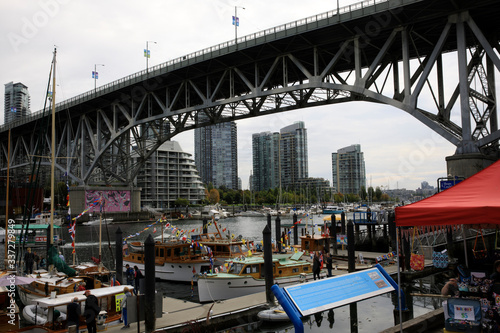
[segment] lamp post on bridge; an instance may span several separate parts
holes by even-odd
[[[237,29],[239,25],[239,19],[237,15],[237,8],[241,8],[241,9],[245,10],[245,8],[240,6],[235,6],[235,14],[233,18],[233,24],[235,27],[235,45],[237,48]]]
[[[148,60],[150,57],[150,52],[149,50],[148,43],[151,42],[155,44],[157,44],[157,42],[155,41],[146,41],[146,49],[144,51],[144,55],[146,58],[146,71],[148,74]]]
[[[95,64],[93,74],[92,72],[92,76],[94,80],[94,91],[96,94],[96,81],[98,78],[97,66],[106,66],[103,64]]]

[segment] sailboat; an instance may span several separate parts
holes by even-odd
[[[54,217],[55,161],[55,90],[56,84],[55,80],[56,58],[56,48],[54,51],[51,73],[52,75],[52,94],[47,94],[51,101],[52,110],[51,165],[51,199],[49,237],[49,242],[47,252],[47,265],[50,271],[38,270],[28,276],[37,279],[28,285],[19,285],[18,288],[19,295],[24,305],[29,305],[36,299],[46,297],[55,292],[59,295],[69,293],[76,292],[78,288],[85,283],[85,289],[103,288],[109,286],[111,272],[99,265],[93,263],[83,264],[71,267],[67,265],[63,259],[59,257],[58,251],[54,245]]]

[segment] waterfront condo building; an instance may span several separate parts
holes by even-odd
[[[137,177],[137,186],[142,188],[141,197],[141,205],[146,207],[157,208],[170,208],[174,207],[174,202],[179,198],[187,199],[192,204],[200,204],[205,197],[205,192],[203,184],[196,168],[191,154],[182,151],[180,144],[175,141],[166,141],[150,156],[141,170]]]
[[[224,186],[229,189],[238,190],[238,169],[237,146],[237,127],[235,122],[231,121],[195,129],[194,137],[195,153],[195,161],[197,169],[199,170],[202,181],[206,184],[212,183],[215,188],[219,188]]]
[[[10,82],[5,84],[4,103],[4,124],[6,124],[16,120],[19,120],[27,116],[30,112],[30,98],[28,90],[28,87],[21,83],[16,83]]]
[[[366,188],[366,178],[364,156],[359,144],[355,144],[338,150],[337,153],[332,153],[332,186],[339,192],[343,194],[359,194],[362,187]]]
[[[256,191],[261,191],[280,187],[284,189],[292,189],[297,188],[299,184],[299,180],[308,177],[308,161],[307,138],[307,131],[304,122],[300,121],[282,128],[279,133],[264,132],[253,134],[252,138],[253,160],[253,176],[252,189]]]

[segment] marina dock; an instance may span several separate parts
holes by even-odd
[[[203,331],[224,329],[241,324],[258,320],[256,316],[258,312],[268,308],[265,292],[258,293],[211,303],[207,303],[201,304],[168,297],[163,297],[163,313],[162,317],[156,319],[155,330],[159,332],[183,332],[189,327]],[[130,324],[130,328],[122,331],[123,323],[116,322],[107,326],[107,331],[111,333],[124,331],[137,332],[137,323]],[[360,252],[355,254],[357,256],[362,253],[364,259],[368,262],[372,262],[383,253],[366,252]],[[343,269],[344,264],[344,260],[337,260],[339,269],[331,271],[334,276],[347,274],[347,269]],[[397,265],[387,265],[384,269],[394,277],[397,273]],[[363,269],[368,268],[372,265],[366,264],[356,263],[356,269]],[[347,250],[338,250],[338,257],[347,257]],[[140,332],[145,331],[144,321],[140,321]],[[347,267],[347,260],[344,265]]]
[[[205,331],[210,327],[221,329],[225,327],[229,327],[240,324],[244,322],[242,318],[252,318],[260,311],[267,308],[265,292],[245,296],[212,303],[201,304],[168,297],[163,298],[163,313],[162,317],[156,319],[156,331],[169,332],[185,332],[188,326],[196,327]],[[108,326],[106,331],[110,333],[127,332],[137,332],[137,323],[130,324],[130,328],[122,331],[123,323],[116,323]],[[140,332],[145,331],[144,321],[140,321]]]

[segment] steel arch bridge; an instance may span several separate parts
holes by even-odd
[[[302,108],[354,101],[367,101],[389,105],[408,113],[457,147],[456,154],[480,154],[498,160],[500,132],[498,127],[495,79],[500,70],[499,25],[496,21],[500,15],[500,2],[496,0],[370,0],[263,31],[184,56],[121,79],[58,104],[56,108],[56,168],[80,185],[131,185],[148,157],[164,142],[181,132],[204,126]],[[41,137],[33,129],[44,124],[47,114],[40,111],[23,120],[0,127],[0,168],[5,172],[9,155],[8,134],[11,128],[10,170],[24,173],[39,150],[43,156],[50,155],[51,143],[49,132]],[[446,72],[443,57],[454,56],[458,65],[458,76]],[[49,158],[44,158],[42,164],[50,164]]]

